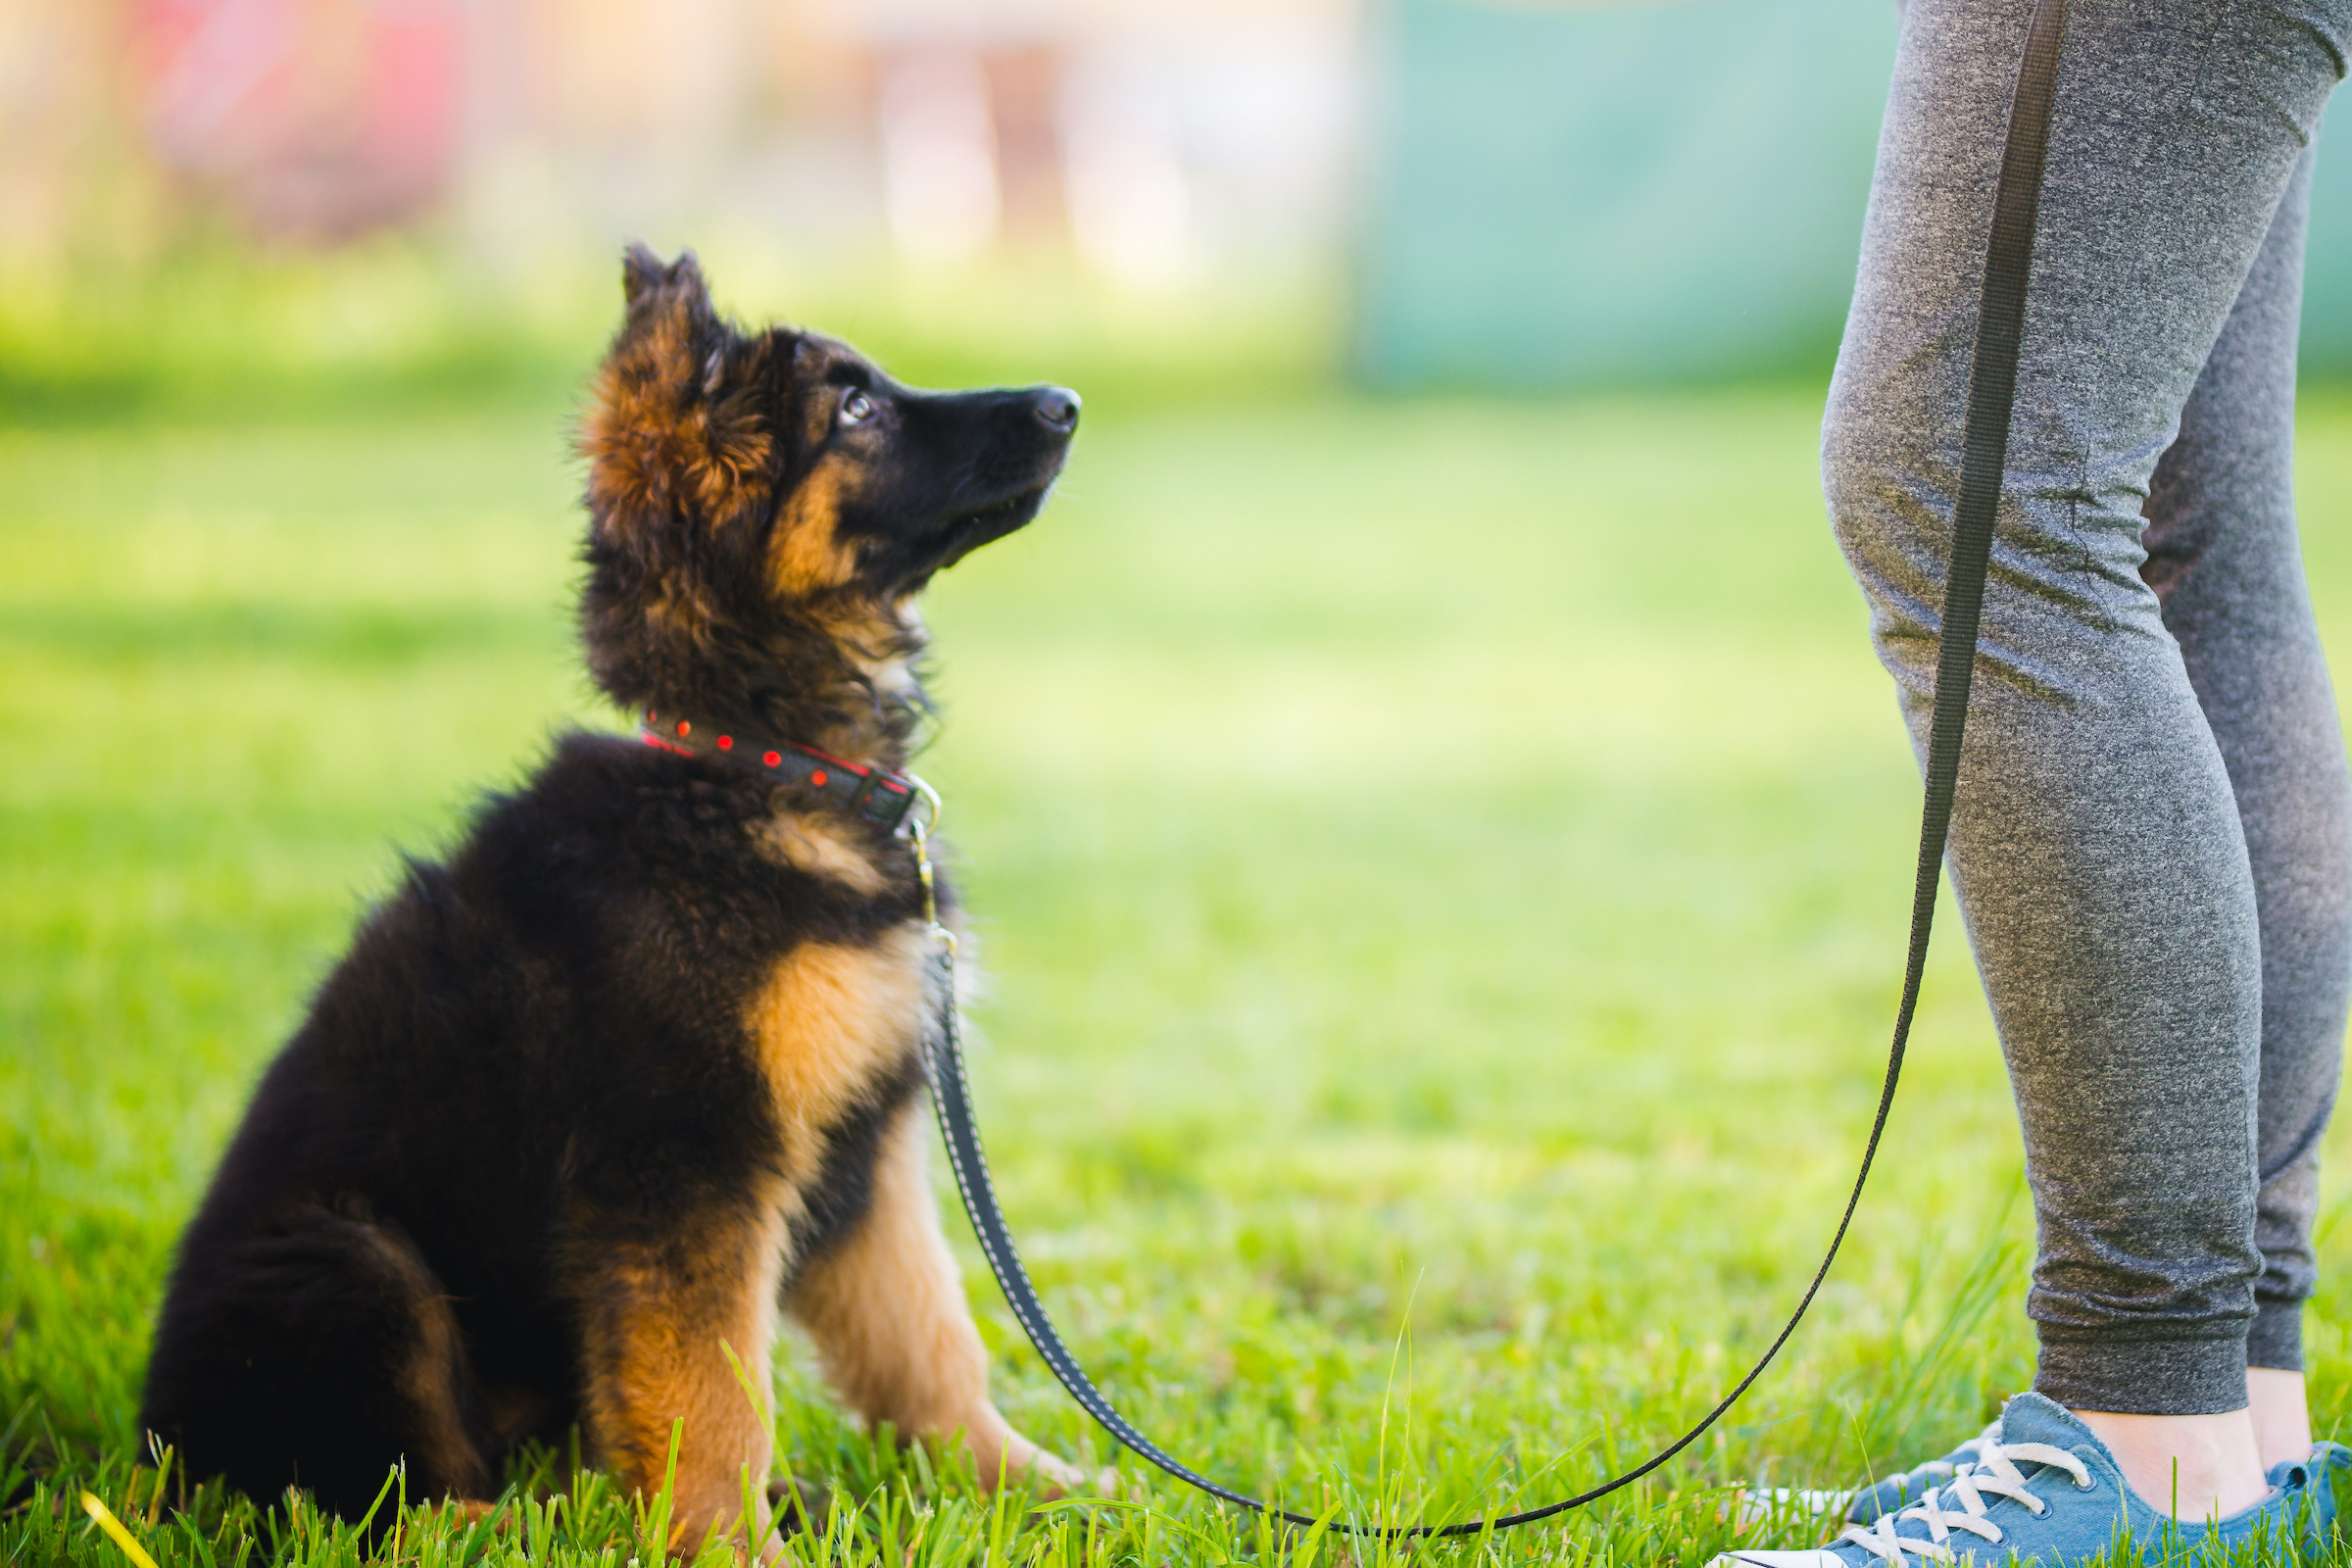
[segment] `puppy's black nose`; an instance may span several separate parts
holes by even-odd
[[[1063,432],[1075,429],[1082,402],[1075,392],[1059,387],[1045,387],[1035,395],[1035,412],[1039,419],[1053,429]]]

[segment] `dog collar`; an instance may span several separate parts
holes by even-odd
[[[905,826],[917,799],[930,793],[913,775],[861,766],[809,747],[648,710],[639,722],[640,735],[646,744],[676,755],[719,760],[810,793],[847,813],[894,832]]]

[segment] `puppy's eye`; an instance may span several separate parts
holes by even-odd
[[[843,399],[839,412],[840,422],[845,425],[853,425],[864,422],[872,417],[877,411],[871,399],[861,391],[853,390]]]

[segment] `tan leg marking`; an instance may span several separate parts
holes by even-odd
[[[989,1399],[985,1351],[966,1303],[956,1264],[947,1245],[927,1177],[928,1129],[918,1105],[909,1105],[888,1131],[875,1172],[871,1207],[863,1223],[828,1254],[808,1262],[786,1305],[815,1343],[825,1374],[843,1400],[871,1422],[891,1421],[906,1436],[940,1437],[960,1429],[984,1485],[993,1488],[1005,1478],[1033,1471],[1053,1491],[1084,1489],[1089,1478],[1013,1431]]]
[[[674,1493],[672,1548],[691,1551],[711,1531],[736,1525],[744,1506],[743,1471],[749,1466],[755,1514],[751,1539],[768,1544],[769,1509],[764,1494],[772,1458],[772,1432],[767,1415],[754,1408],[720,1346],[730,1347],[763,1401],[771,1389],[775,1300],[783,1270],[786,1240],[783,1201],[706,1216],[659,1246],[606,1248],[591,1265],[582,1304],[587,1377],[583,1420],[598,1459],[615,1472],[622,1491],[653,1496],[663,1481],[672,1421],[682,1420]]]

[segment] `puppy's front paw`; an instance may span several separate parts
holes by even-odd
[[[988,1420],[965,1427],[965,1442],[983,1487],[992,1492],[1002,1485],[1026,1483],[1041,1501],[1081,1495],[1119,1496],[1121,1485],[1116,1471],[1108,1468],[1091,1473],[1042,1448],[1006,1425],[991,1409]]]
[[[1122,1478],[1114,1468],[1107,1467],[1090,1472],[1046,1450],[1034,1449],[1026,1465],[1020,1467],[1040,1499],[1054,1500],[1076,1496],[1090,1496],[1116,1499],[1123,1495]]]

